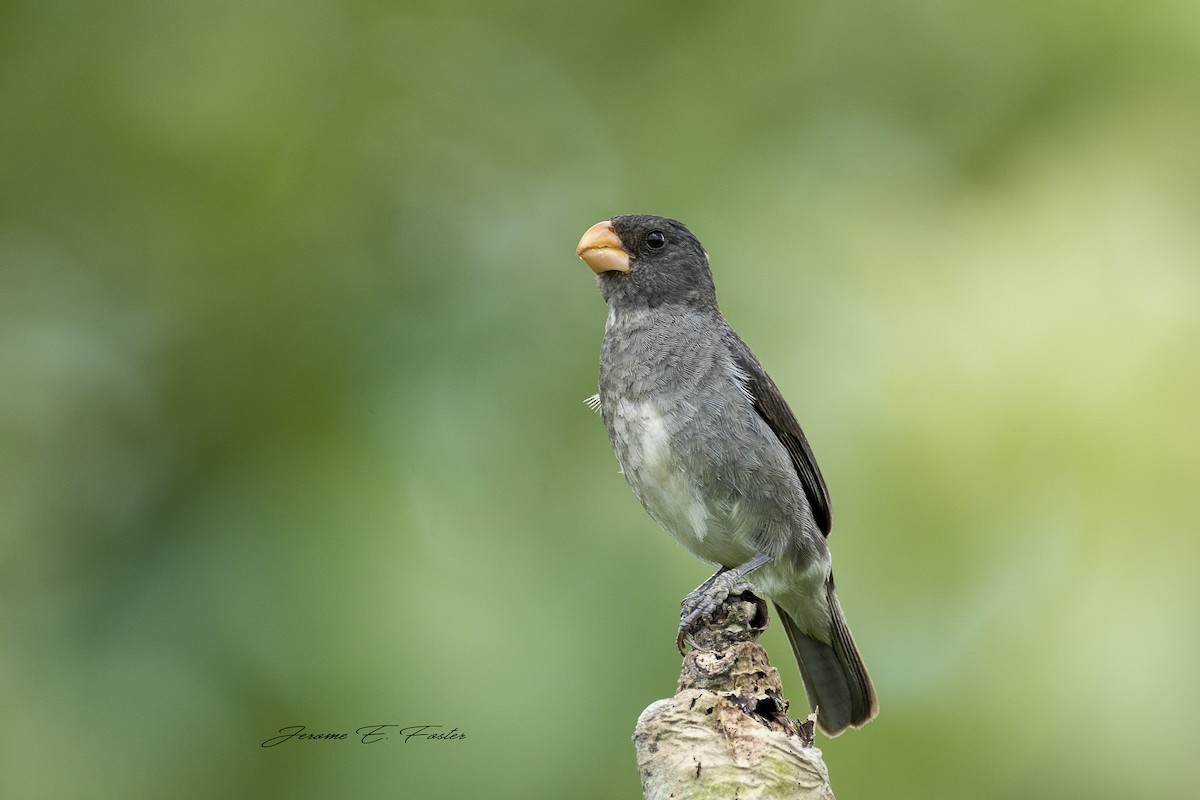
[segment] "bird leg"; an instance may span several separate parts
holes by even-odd
[[[772,561],[774,556],[762,551],[743,564],[733,568],[723,567],[686,596],[681,603],[681,618],[677,638],[677,646],[682,655],[684,651],[684,642],[686,637],[696,623],[702,619],[710,618],[732,592],[739,581],[754,570]]]

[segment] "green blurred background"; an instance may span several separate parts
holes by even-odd
[[[581,403],[593,391],[605,308],[573,247],[586,226],[617,213],[645,211],[683,218],[710,251],[725,313],[772,373],[808,431],[834,496],[838,588],[882,698],[877,722],[822,745],[839,797],[1195,798],[1200,689],[1200,6],[1193,2],[783,3],[138,2],[83,4],[51,0],[0,5],[0,797],[10,798],[250,797],[639,798],[630,736],[639,711],[675,688],[677,601],[709,572],[646,518],[619,476],[599,419]],[[342,732],[372,723],[439,724],[468,734],[458,742],[258,744],[287,724]],[[804,695],[780,631],[766,634],[799,717]]]

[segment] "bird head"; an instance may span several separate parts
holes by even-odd
[[[715,291],[706,253],[698,240],[682,223],[672,219],[650,215],[634,214],[617,216],[594,225],[585,232],[577,247],[577,253],[596,273],[600,291],[611,307],[652,307],[671,304],[680,304],[701,307],[716,307]]]

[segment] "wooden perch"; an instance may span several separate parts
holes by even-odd
[[[700,623],[689,640],[694,648],[685,656],[676,695],[653,703],[640,715],[633,737],[645,800],[697,800],[704,798],[751,800],[834,800],[820,750],[813,746],[814,716],[800,723],[787,716],[788,704],[782,694],[778,671],[770,665],[765,650],[755,641],[767,625],[767,605],[748,584],[740,584],[710,621]]]

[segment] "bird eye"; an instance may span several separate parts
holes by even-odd
[[[666,237],[661,231],[652,231],[647,235],[646,240],[648,246],[652,249],[661,249],[666,243]]]

